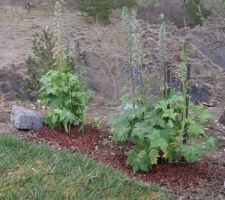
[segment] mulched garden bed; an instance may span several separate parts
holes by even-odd
[[[122,143],[114,144],[111,140],[111,135],[107,127],[105,127],[100,130],[96,129],[89,125],[85,126],[85,133],[83,134],[79,132],[79,126],[73,126],[71,129],[71,133],[67,134],[64,131],[62,127],[52,129],[45,125],[39,130],[29,134],[29,139],[42,140],[47,141],[48,144],[61,148],[67,148],[87,154],[90,157],[96,160],[104,163],[114,168],[122,171],[133,177],[140,179],[146,182],[154,183],[170,189],[174,193],[184,198],[180,199],[225,199],[225,191],[223,187],[223,182],[225,178],[225,167],[214,163],[210,159],[206,158],[202,159],[195,163],[190,165],[184,164],[180,164],[172,165],[163,163],[153,166],[151,170],[148,173],[140,172],[134,175],[130,166],[126,165],[126,157],[124,153],[133,144],[129,143]]]

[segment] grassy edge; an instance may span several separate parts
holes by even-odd
[[[0,199],[7,199],[27,198],[38,199],[59,199],[63,197],[65,199],[83,199],[140,199],[177,199],[170,195],[167,191],[156,186],[145,183],[134,178],[130,178],[123,173],[115,170],[108,166],[96,162],[85,155],[78,153],[73,154],[67,150],[54,150],[47,146],[35,146],[24,141],[17,136],[2,134],[4,135],[0,135],[0,160],[2,160],[0,167],[0,174],[1,178],[0,183]],[[65,194],[61,187],[56,186],[63,180],[66,183],[62,186],[67,186],[67,193]],[[73,191],[76,186],[83,192],[79,195],[79,191]],[[35,198],[31,191],[35,189],[38,191]],[[40,185],[44,185],[47,184],[47,189],[40,188]],[[49,175],[50,171],[53,169],[54,174]],[[24,182],[24,178],[30,180],[24,183]],[[82,178],[78,173],[82,171]],[[104,189],[104,194],[101,193],[103,187]],[[33,189],[29,186],[33,184]],[[79,179],[78,184],[75,180]],[[42,164],[38,166],[37,162]],[[24,190],[20,191],[23,186]],[[93,176],[91,180],[89,176]],[[49,180],[45,180],[47,176]]]

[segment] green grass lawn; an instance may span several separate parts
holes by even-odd
[[[173,199],[164,192],[160,191],[160,189],[129,178],[125,175],[112,169],[97,163],[87,158],[83,155],[70,153],[63,151],[56,151],[44,146],[40,147],[34,146],[14,137],[5,135],[0,135],[0,199],[3,200],[7,199],[14,200],[29,200],[36,199],[43,200],[47,199],[56,200],[72,199],[76,200],[93,200],[108,199],[117,200],[152,199]]]

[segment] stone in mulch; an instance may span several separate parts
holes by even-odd
[[[15,106],[13,106],[10,119],[11,119],[11,121],[15,126],[17,129],[22,130],[32,130],[41,128],[43,124],[43,117],[38,113],[33,110],[21,107]]]

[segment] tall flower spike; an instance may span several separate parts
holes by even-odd
[[[165,29],[166,29],[164,20],[164,16],[162,16],[162,19],[163,21],[160,27],[159,38],[159,44],[161,56],[161,62],[163,73],[163,97],[166,98],[167,98],[168,87],[167,72],[167,65],[166,67],[167,59],[167,55],[166,57],[167,51],[166,36]]]
[[[165,58],[166,56],[166,41],[165,37],[166,39],[165,28],[165,23],[164,20],[160,27],[159,41],[160,45],[159,43],[160,48],[161,58],[163,62],[166,62]]]
[[[145,81],[144,80],[144,71],[142,63],[142,55],[143,55],[140,43],[140,36],[138,32],[138,24],[136,10],[130,10],[126,7],[124,7],[122,13],[122,21],[126,36],[127,46],[128,58],[128,65],[129,77],[127,78],[129,83],[133,99],[135,101],[137,93],[142,95],[140,96],[144,96],[145,93],[146,95],[146,91],[143,87]]]
[[[58,61],[58,66],[61,67],[62,67],[63,63],[62,63],[65,56],[64,55],[64,49],[62,39],[62,10],[61,3],[58,1],[56,1],[55,6],[55,13],[54,11],[55,16],[54,21],[55,19],[55,30],[56,44],[55,55]]]

